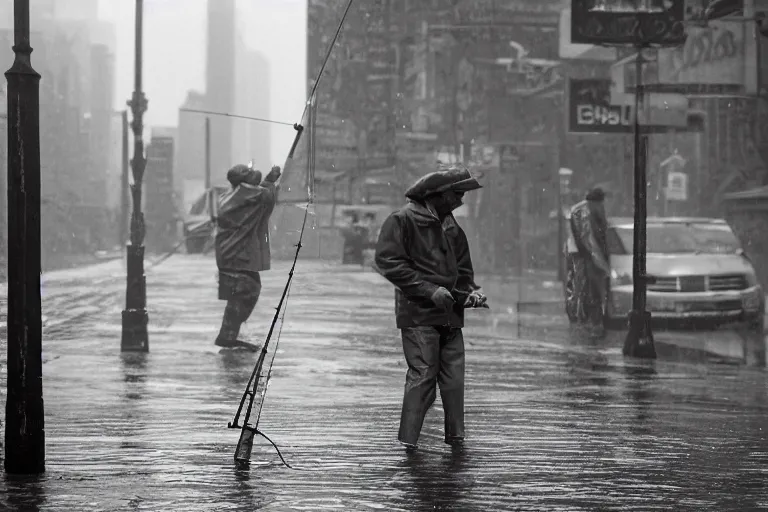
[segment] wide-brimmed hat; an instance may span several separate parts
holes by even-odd
[[[482,188],[477,178],[473,176],[467,168],[462,166],[453,166],[424,175],[405,191],[406,198],[417,200],[422,200],[432,195],[438,194],[448,190],[464,193]]]

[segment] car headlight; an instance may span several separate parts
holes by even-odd
[[[749,312],[760,311],[763,306],[763,299],[760,294],[754,293],[749,293],[742,297],[742,301],[744,310]]]
[[[619,285],[617,286],[626,285],[632,285],[632,278],[631,274],[621,273],[614,269],[611,269],[611,280],[613,285]]]
[[[747,284],[750,287],[757,286],[759,283],[755,272],[748,272],[745,276]]]

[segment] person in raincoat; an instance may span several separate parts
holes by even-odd
[[[576,310],[576,322],[586,323],[602,332],[608,280],[610,276],[609,256],[606,237],[607,229],[607,221],[604,204],[605,192],[601,187],[595,187],[586,194],[585,199],[572,207],[570,211],[570,228],[572,236],[569,241],[574,247],[568,255],[575,271],[574,280],[574,298],[580,303]]]
[[[344,239],[342,258],[342,264],[364,264],[364,252],[365,246],[369,232],[367,228],[360,220],[358,213],[352,213],[350,217],[350,222],[348,226],[342,227],[340,231]]]
[[[215,240],[216,263],[219,271],[218,298],[227,301],[220,330],[214,345],[226,348],[244,348],[256,350],[256,346],[238,339],[241,326],[250,316],[256,305],[261,291],[260,271],[270,270],[269,219],[277,199],[277,181],[280,175],[280,167],[274,166],[262,182],[261,172],[244,165],[237,165],[228,171],[227,178],[233,189],[222,196],[219,204]]]
[[[474,274],[467,237],[451,213],[461,205],[464,193],[480,188],[479,182],[463,167],[452,167],[425,175],[406,191],[407,204],[390,215],[382,224],[375,250],[375,268],[395,286],[395,302],[396,324],[401,331],[404,355],[408,365],[398,438],[408,451],[416,449],[425,416],[435,399],[438,384],[445,415],[445,443],[459,445],[464,441],[464,383],[465,361],[463,333],[464,309],[470,307],[486,307],[486,299],[474,281]]]

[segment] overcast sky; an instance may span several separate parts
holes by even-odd
[[[204,90],[206,27],[206,0],[144,0],[144,87],[149,103],[146,121],[148,130],[153,126],[176,126],[179,108],[189,89]],[[263,53],[271,64],[271,110],[259,115],[291,123],[298,122],[305,103],[306,13],[306,0],[238,0],[239,22],[248,46]],[[99,8],[102,19],[115,23],[117,35],[116,79],[117,83],[117,108],[121,108],[132,93],[134,65],[133,56],[135,2],[126,0],[100,0]],[[272,160],[282,163],[293,139],[292,127],[272,126]]]

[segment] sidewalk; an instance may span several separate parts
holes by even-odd
[[[454,452],[442,442],[442,413],[439,399],[425,421],[418,454],[408,457],[395,441],[406,369],[398,332],[394,327],[392,287],[372,274],[317,262],[299,262],[280,339],[271,340],[278,353],[259,427],[276,442],[295,472],[281,466],[272,448],[261,438],[255,444],[250,471],[235,470],[232,459],[239,431],[227,429],[257,355],[242,352],[220,353],[213,345],[224,304],[216,299],[215,264],[210,257],[177,255],[147,276],[151,351],[147,354],[119,354],[122,280],[102,285],[100,301],[93,313],[64,321],[44,338],[44,386],[46,414],[47,470],[43,476],[23,479],[0,477],[0,509],[62,511],[380,510],[395,511],[458,510],[468,512],[495,510],[759,510],[768,504],[764,475],[768,442],[764,432],[768,408],[768,373],[734,366],[698,366],[664,356],[654,363],[625,360],[616,346],[593,340],[516,339],[467,328],[466,449]],[[244,336],[258,343],[266,333],[287,277],[288,263],[279,262],[263,276],[263,295]],[[76,292],[68,279],[48,279],[49,297]],[[73,298],[70,306],[81,307],[93,298]]]

